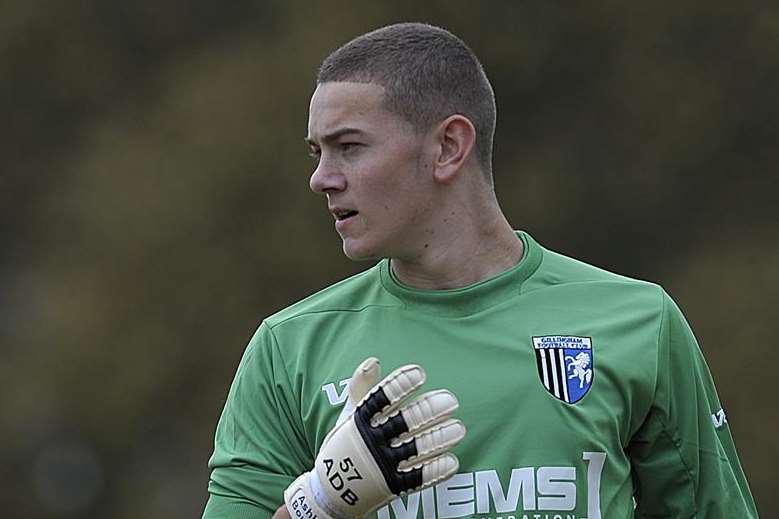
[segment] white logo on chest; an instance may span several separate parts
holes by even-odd
[[[491,469],[456,474],[448,480],[433,487],[394,500],[377,511],[376,519],[497,519],[602,519],[600,496],[602,474],[607,456],[605,452],[582,452],[582,459],[586,464],[586,472],[577,476],[577,468],[573,466],[520,467],[512,469],[508,478],[501,478],[497,470]],[[577,480],[586,490],[586,496],[580,496],[577,492]],[[587,516],[581,515],[586,508]]]
[[[338,390],[335,383],[328,383],[322,386],[321,389],[326,395],[330,404],[334,406],[340,405],[344,403],[348,397],[347,386],[351,378],[347,378],[338,382],[338,384],[341,388],[340,393]]]

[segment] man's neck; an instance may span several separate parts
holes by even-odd
[[[480,226],[464,227],[453,227],[454,232],[443,242],[431,247],[412,260],[392,257],[391,266],[394,275],[402,284],[415,288],[434,290],[461,288],[495,276],[515,266],[521,259],[524,252],[522,243],[502,214],[498,212],[493,220]]]

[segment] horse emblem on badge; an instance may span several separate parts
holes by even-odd
[[[547,391],[557,398],[567,403],[573,404],[581,400],[591,387],[594,373],[592,343],[591,338],[585,337],[558,335],[560,336],[532,336],[540,381]]]

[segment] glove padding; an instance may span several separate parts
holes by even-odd
[[[345,408],[335,427],[327,435],[316,458],[313,470],[298,477],[284,492],[286,505],[293,519],[354,519],[361,518],[396,497],[434,485],[454,475],[459,466],[458,459],[448,451],[465,436],[465,428],[462,422],[448,417],[458,408],[458,402],[452,393],[446,390],[431,391],[410,402],[406,401],[425,381],[425,372],[419,365],[408,365],[398,368],[376,385],[380,367],[377,359],[369,358],[360,364],[349,383]]]

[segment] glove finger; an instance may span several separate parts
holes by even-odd
[[[356,406],[356,402],[359,402],[378,381],[380,369],[380,362],[374,357],[369,357],[362,362],[355,370],[347,386],[347,398],[336,422],[336,427],[340,425],[350,417],[354,413]]]
[[[451,453],[447,453],[442,455],[428,460],[422,463],[421,467],[416,467],[400,471],[399,478],[403,487],[403,494],[415,492],[437,484],[449,478],[456,473],[459,468],[459,461],[457,457]]]
[[[422,468],[422,488],[432,486],[453,476],[459,468],[459,460],[453,453],[447,453],[437,457],[433,458],[423,463]]]
[[[438,423],[450,416],[458,407],[458,402],[455,396],[447,390],[437,390],[428,392],[394,412],[391,406],[371,419],[371,426],[379,429],[384,438],[391,440],[396,438],[403,442],[415,433]]]
[[[419,365],[405,365],[395,370],[375,386],[357,405],[357,409],[365,415],[366,421],[374,425],[387,419],[381,420],[375,417],[379,413],[386,417],[394,412],[403,402],[406,398],[414,392],[424,383],[426,376],[424,371]]]
[[[402,460],[398,466],[400,470],[421,466],[424,462],[437,456],[449,450],[457,444],[464,438],[466,431],[464,424],[459,420],[449,419],[415,436],[408,441],[397,445],[393,445],[393,455]]]
[[[369,357],[362,362],[355,370],[349,383],[348,388],[349,396],[353,406],[364,398],[368,393],[379,381],[380,363],[378,359],[374,357]]]
[[[401,407],[400,411],[408,428],[408,433],[412,434],[437,423],[443,420],[454,413],[459,406],[457,399],[450,391],[442,389],[428,392],[424,394],[410,403]]]

